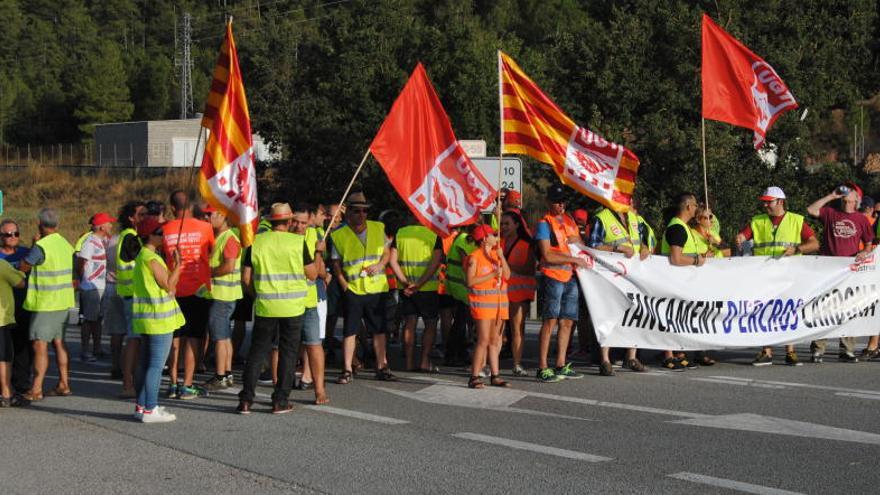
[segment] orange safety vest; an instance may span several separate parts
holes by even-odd
[[[532,268],[532,274],[519,274],[512,271],[508,283],[508,300],[515,303],[530,301],[534,300],[536,288],[536,280],[534,276],[534,268]],[[528,264],[530,260],[534,266],[534,259],[531,255],[531,250],[529,245],[524,239],[518,239],[506,254],[506,258],[509,264],[514,264],[519,265]]]
[[[439,281],[437,294],[442,295],[447,294],[446,283],[446,268],[445,257],[448,253],[458,234],[458,230],[454,230],[449,233],[451,234],[441,239],[444,257],[444,261],[440,266],[438,270],[438,279]]]
[[[548,213],[542,220],[547,222],[551,229],[551,233],[554,237],[557,245],[553,246],[551,241],[550,250],[566,255],[570,255],[570,251],[568,245],[568,237],[579,237],[579,231],[577,225],[569,215],[563,213],[561,225],[557,220],[556,217]],[[544,275],[561,282],[565,283],[569,281],[573,274],[573,268],[571,264],[548,264],[542,260],[541,269]]]
[[[508,312],[507,283],[503,279],[499,287],[497,278],[493,278],[468,288],[468,298],[470,306],[470,312],[473,319],[478,320],[508,320]],[[476,264],[476,276],[480,277],[496,271],[500,263],[496,252],[492,253],[491,257],[487,256],[483,248],[479,248],[468,256],[468,260],[473,259]]]

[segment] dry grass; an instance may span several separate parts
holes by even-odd
[[[155,199],[165,201],[172,190],[187,188],[191,170],[146,171],[95,169],[72,169],[38,166],[29,167],[0,169],[0,187],[4,195],[4,205],[3,218],[11,218],[20,223],[24,243],[28,245],[37,227],[36,212],[43,207],[50,207],[58,210],[61,220],[59,232],[73,243],[88,227],[88,219],[96,212],[105,211],[115,216],[120,206],[129,200],[138,199],[142,200]]]

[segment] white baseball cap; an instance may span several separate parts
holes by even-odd
[[[771,186],[766,189],[760,197],[759,199],[763,201],[771,201],[777,199],[786,199],[786,195],[781,188],[775,186]]]

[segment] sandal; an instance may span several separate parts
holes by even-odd
[[[469,381],[468,384],[468,388],[475,389],[481,389],[485,387],[485,386],[480,377],[476,376],[472,376]]]
[[[498,387],[509,388],[511,385],[500,377],[500,375],[491,375],[490,382],[490,386]]]
[[[44,399],[44,393],[40,392],[29,391],[21,395],[23,398],[29,402],[36,402],[40,401]]]
[[[70,388],[61,388],[57,387],[45,393],[46,396],[57,397],[63,397],[72,395],[72,392]]]
[[[390,382],[397,381],[397,377],[392,374],[388,368],[382,368],[376,372],[376,379],[380,381],[388,381]]]
[[[354,379],[352,371],[348,370],[344,370],[341,375],[337,378],[336,383],[341,385],[345,385],[351,383]]]

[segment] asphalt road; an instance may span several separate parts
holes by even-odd
[[[237,389],[190,401],[163,401],[179,420],[165,425],[144,425],[132,420],[133,403],[114,398],[120,386],[109,378],[109,363],[79,363],[76,327],[69,333],[74,397],[46,399],[27,409],[0,409],[0,437],[5,445],[0,458],[2,493],[261,493],[265,492],[380,493],[808,493],[877,493],[880,485],[880,386],[877,382],[880,363],[842,364],[829,354],[822,365],[751,367],[752,351],[716,353],[720,364],[682,373],[664,372],[653,366],[648,374],[618,370],[616,377],[600,377],[596,368],[577,367],[586,377],[550,385],[509,376],[513,389],[466,389],[466,370],[445,368],[437,375],[400,374],[399,383],[376,382],[368,372],[346,386],[329,384],[330,406],[310,406],[312,392],[293,391],[297,411],[280,417],[268,414],[270,388],[262,388],[250,417],[234,414]],[[534,355],[536,329],[530,324],[528,353]]]

